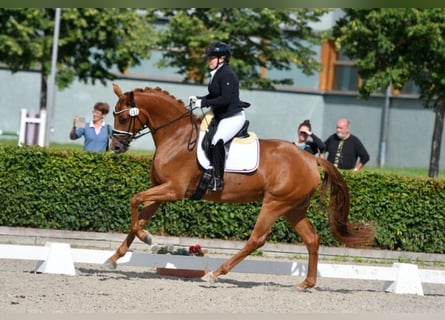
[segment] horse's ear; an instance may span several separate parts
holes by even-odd
[[[122,91],[120,87],[116,84],[112,83],[114,84],[112,84],[114,93],[119,97],[123,96],[122,95]]]

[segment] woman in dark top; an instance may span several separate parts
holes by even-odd
[[[296,146],[315,155],[317,154],[322,155],[325,150],[325,145],[323,141],[313,133],[311,129],[311,125],[309,120],[304,120],[298,127],[298,139],[295,143]]]
[[[213,156],[209,159],[213,167],[213,176],[214,184],[213,191],[219,190],[223,190],[223,180],[225,161],[225,151],[224,144],[230,141],[241,129],[245,123],[246,117],[243,109],[251,105],[240,100],[239,95],[239,81],[237,76],[229,64],[231,53],[230,48],[225,42],[217,41],[210,44],[203,56],[207,61],[211,77],[208,87],[208,94],[200,97],[194,96],[189,97],[190,105],[197,107],[210,107],[218,124],[217,129],[212,139],[211,148]]]

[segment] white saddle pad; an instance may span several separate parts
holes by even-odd
[[[225,172],[249,173],[257,170],[259,163],[259,141],[256,134],[249,132],[249,138],[234,138],[231,144],[229,152],[226,155]],[[200,130],[199,138],[198,140],[197,155],[198,161],[204,169],[208,169],[212,168],[208,159],[202,147],[202,141],[206,131]]]

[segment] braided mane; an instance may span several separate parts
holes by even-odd
[[[144,88],[137,88],[132,91],[136,92],[145,93],[150,93],[161,94],[166,96],[176,101],[176,103],[181,105],[182,107],[186,107],[184,101],[180,99],[178,99],[168,91],[163,89],[159,87],[151,88],[153,87],[146,87]],[[205,115],[199,116],[195,115],[199,123],[201,122],[204,116]]]
[[[150,93],[161,94],[171,98],[181,104],[184,105],[184,104],[183,100],[179,99],[178,99],[167,91],[162,89],[163,88],[157,87],[153,88],[149,87],[144,87],[146,88],[138,88],[134,89],[135,92],[148,93]]]

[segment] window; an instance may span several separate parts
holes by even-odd
[[[413,94],[417,95],[420,94],[420,88],[414,83],[415,82],[411,80],[407,82],[406,82],[402,89],[400,91],[401,94]]]
[[[358,74],[358,69],[354,65],[353,61],[343,54],[336,52],[332,42],[327,42],[322,47],[321,54],[321,58],[323,66],[323,70],[320,74],[320,84],[319,89],[323,91],[329,91],[356,92],[361,84],[361,80]],[[392,90],[393,95],[404,94],[419,94],[419,88],[415,85],[413,81],[408,81],[401,90]],[[386,92],[384,88],[381,92],[382,93]]]
[[[320,75],[320,90],[327,91],[357,91],[360,83],[357,67],[354,66],[352,61],[345,55],[337,53],[332,42],[327,42],[322,47],[321,54],[321,58],[323,65],[323,70]]]
[[[337,60],[334,65],[334,74],[335,74],[333,87],[332,90],[343,91],[358,91],[359,83],[359,79],[357,67],[353,66],[351,61]]]

